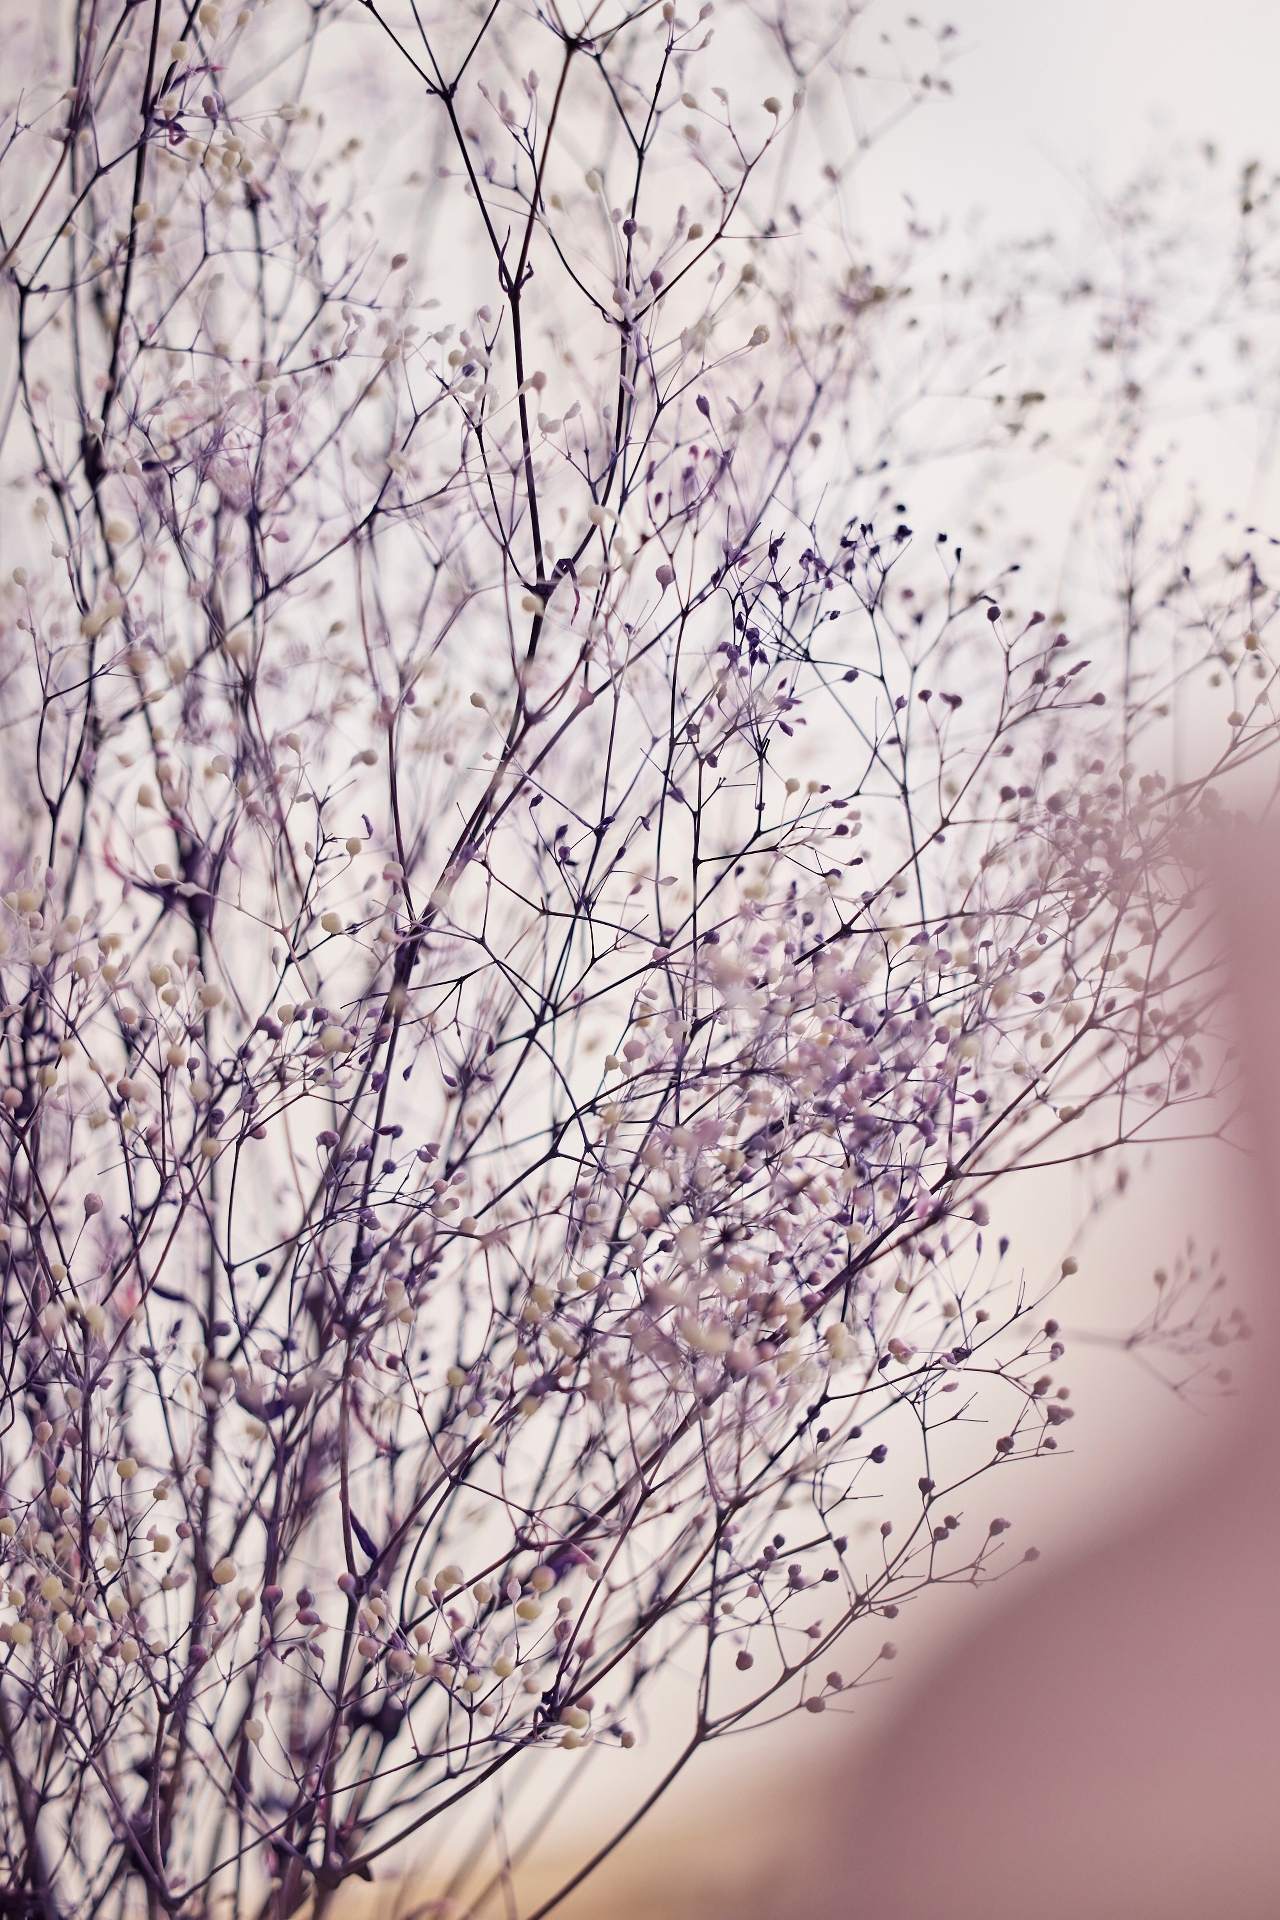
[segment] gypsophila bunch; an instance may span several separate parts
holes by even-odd
[[[765,1716],[836,1707],[895,1654],[884,1625],[927,1585],[981,1582],[1012,1564],[998,1476],[1056,1448],[1072,1412],[1051,1294],[1076,1259],[1025,1272],[991,1223],[1013,1175],[1197,1126],[1225,1067],[1211,1022],[1216,972],[1194,915],[1204,842],[1274,738],[1270,592],[1248,554],[1202,558],[1191,526],[1152,531],[1134,362],[1164,350],[1149,308],[1109,283],[1095,304],[1120,313],[1101,511],[1123,535],[1127,591],[1084,645],[977,542],[911,524],[904,478],[933,452],[1003,454],[1045,396],[1031,386],[940,440],[931,396],[990,350],[953,288],[921,317],[907,275],[918,233],[879,268],[849,249],[840,195],[878,126],[945,90],[950,31],[916,37],[892,75],[865,72],[855,5],[521,8],[79,1],[28,24],[0,172],[5,297],[17,353],[17,412],[6,443],[0,1251],[4,1296],[0,1453],[0,1854],[15,1914],[291,1913],[406,1859],[521,1757],[633,1745],[646,1687],[676,1661],[696,1674],[680,1756]],[[1187,1365],[1249,1330],[1174,1289],[1140,1336]],[[1232,711],[1176,768],[1165,751],[1171,717],[1219,697]],[[1062,303],[1052,277],[1019,285],[1017,306]]]

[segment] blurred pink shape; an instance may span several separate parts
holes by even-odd
[[[1223,919],[1235,966],[1236,1013],[1254,1115],[1255,1150],[1246,1205],[1250,1272],[1240,1272],[1236,1294],[1257,1330],[1237,1401],[1205,1424],[1205,1451],[1196,1475],[1169,1487],[1167,1499],[992,1616],[936,1668],[856,1773],[818,1787],[819,1836],[791,1863],[771,1912],[881,1920],[1124,1920],[1280,1917],[1280,1521],[1275,1364],[1280,1327],[1277,1263],[1280,1197],[1280,841],[1241,840],[1222,871]]]

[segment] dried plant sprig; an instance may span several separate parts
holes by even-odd
[[[1071,1412],[1051,1274],[1025,1275],[983,1230],[1013,1174],[1215,1122],[1214,963],[1195,920],[1200,841],[1273,738],[1269,594],[1250,560],[1221,577],[1147,534],[1131,414],[1103,497],[1124,537],[1126,627],[1091,666],[1057,620],[1014,610],[1013,570],[977,572],[957,541],[915,533],[888,486],[916,460],[903,421],[930,383],[900,369],[914,341],[906,253],[883,282],[847,256],[838,197],[871,122],[837,151],[831,77],[854,81],[856,7],[792,18],[728,9],[737,63],[765,50],[780,91],[744,113],[700,75],[711,8],[596,8],[579,20],[363,7],[259,11],[93,4],[65,11],[11,125],[3,237],[25,439],[9,471],[36,488],[3,616],[6,727],[0,1132],[4,1293],[0,1785],[5,1882],[32,1913],[295,1911],[410,1851],[531,1749],[630,1744],[648,1681],[677,1658],[699,1674],[682,1762],[707,1741],[786,1711],[824,1712],[894,1656],[881,1625],[925,1586],[991,1579],[1010,1559],[981,1477],[1055,1448]],[[435,172],[415,181],[405,252],[363,221],[356,136],[339,145],[348,87],[423,130]],[[1224,669],[1236,678],[1225,746],[1161,767],[1161,722]],[[1139,1330],[1138,1347],[1186,1355],[1248,1333],[1196,1306]],[[858,96],[882,118],[945,87],[946,34],[914,77]],[[919,459],[1002,443],[1044,396],[1029,387],[981,432],[920,442]],[[1127,392],[1142,336],[1131,301],[1116,324]],[[299,59],[315,103],[266,91]]]

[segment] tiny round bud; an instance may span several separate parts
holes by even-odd
[[[243,1730],[246,1739],[255,1744],[261,1740],[265,1731],[264,1724],[260,1719],[253,1717],[245,1721]]]
[[[235,1561],[227,1556],[217,1562],[212,1570],[212,1578],[216,1584],[223,1586],[228,1585],[237,1578],[238,1570]]]

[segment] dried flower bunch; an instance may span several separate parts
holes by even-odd
[[[852,261],[838,212],[846,173],[882,121],[946,85],[946,34],[882,81],[855,68],[857,9],[722,8],[725,67],[779,76],[762,106],[711,84],[711,6],[491,7],[76,0],[31,26],[0,173],[3,258],[17,354],[3,616],[5,759],[0,1190],[4,1323],[0,1512],[0,1854],[15,1914],[293,1912],[411,1849],[532,1748],[628,1747],[646,1684],[675,1659],[699,1675],[683,1754],[762,1715],[825,1708],[894,1656],[883,1626],[926,1584],[981,1581],[1009,1560],[992,1472],[1053,1448],[1071,1411],[1048,1275],[1021,1275],[984,1233],[997,1186],[1014,1173],[1192,1124],[1221,1067],[1207,1024],[1214,976],[1192,928],[1195,833],[1218,819],[1230,775],[1272,748],[1269,595],[1250,562],[1206,584],[1158,550],[1091,664],[1067,634],[895,501],[916,320],[905,278]],[[1161,772],[1161,723],[1204,673],[1233,677],[1228,742],[1182,779]],[[1246,1331],[1208,1307],[1146,1330],[1190,1357]],[[1042,396],[1028,391],[965,444],[1002,445]],[[831,104],[846,82],[867,110],[836,154]],[[416,171],[388,185],[377,148],[410,140]]]

